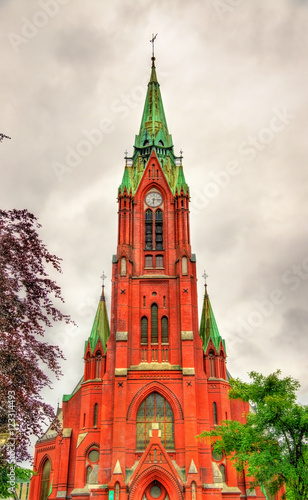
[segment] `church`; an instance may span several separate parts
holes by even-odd
[[[30,500],[78,499],[83,500],[98,498],[108,500],[222,500],[265,499],[260,489],[248,490],[248,479],[243,472],[240,476],[226,457],[214,452],[210,443],[195,439],[202,431],[214,429],[223,419],[242,420],[249,407],[241,401],[228,399],[229,386],[226,365],[226,346],[217,326],[206,285],[200,323],[197,302],[196,254],[192,253],[190,234],[189,188],[185,179],[182,156],[175,156],[172,137],[168,129],[153,53],[151,61],[151,70],[139,132],[136,136],[132,156],[126,156],[123,176],[118,191],[118,237],[116,253],[112,258],[111,318],[109,323],[103,284],[102,291],[92,329],[84,347],[84,374],[70,395],[64,395],[57,415],[62,427],[60,434],[49,429],[35,445],[34,469],[36,473],[31,482]]]

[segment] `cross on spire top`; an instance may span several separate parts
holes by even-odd
[[[204,278],[205,282],[205,286],[207,286],[207,282],[206,281],[208,276],[205,270],[204,271],[204,272],[202,276]]]
[[[103,270],[103,273],[100,278],[102,279],[102,291],[101,300],[105,300],[104,293],[104,286],[105,288],[104,282],[107,276],[105,274]]]
[[[154,57],[154,43],[156,38],[158,34],[159,33],[156,33],[155,37],[153,33],[152,35],[152,39],[150,41],[152,44],[152,60]]]

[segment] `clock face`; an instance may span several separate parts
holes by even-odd
[[[162,196],[157,192],[151,192],[147,194],[145,200],[147,205],[151,207],[157,207],[162,204]]]

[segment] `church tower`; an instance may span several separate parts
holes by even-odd
[[[222,455],[215,454],[208,442],[200,442],[195,437],[203,431],[212,429],[223,419],[242,419],[247,407],[244,403],[228,400],[228,374],[226,368],[226,346],[218,330],[206,286],[200,325],[198,320],[196,258],[191,248],[189,206],[190,201],[189,188],[185,179],[181,156],[175,156],[172,137],[167,125],[153,53],[150,78],[139,132],[136,136],[132,157],[126,156],[123,178],[118,191],[118,237],[116,253],[112,259],[112,287],[110,327],[108,322],[104,285],[90,336],[85,344],[83,377],[71,394],[63,396],[62,408],[57,412],[63,430],[59,435],[50,430],[37,442],[35,452],[35,469],[37,473],[31,482],[30,500],[80,499],[99,498],[107,500],[168,500],[247,499],[246,478],[238,475],[231,463]],[[249,492],[249,496],[264,499],[259,489]]]

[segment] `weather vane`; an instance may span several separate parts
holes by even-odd
[[[154,37],[154,34],[152,34],[152,39],[150,41],[152,44],[152,56],[154,59],[154,43],[156,38],[158,34],[158,32]]]

